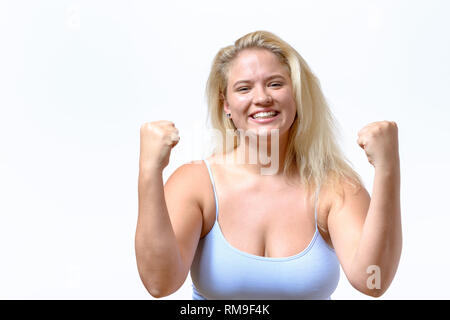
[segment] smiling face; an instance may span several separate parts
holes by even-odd
[[[237,129],[256,132],[260,129],[279,129],[279,133],[280,137],[287,135],[296,115],[296,105],[293,94],[291,81],[288,67],[280,62],[277,56],[268,50],[264,49],[252,49],[242,50],[233,61],[229,69],[226,97],[224,104],[224,111],[231,114],[231,118]],[[267,112],[265,113],[256,114],[260,112]]]

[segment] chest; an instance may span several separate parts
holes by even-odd
[[[268,186],[249,183],[228,183],[225,179],[216,184],[217,208],[217,222],[224,237],[229,244],[240,251],[259,256],[268,257],[285,257],[295,255],[307,248],[313,238],[316,231],[316,213],[319,226],[326,226],[327,208],[327,201],[322,201],[321,197],[316,200],[315,194],[307,198],[304,189],[288,186]],[[204,219],[202,237],[210,231],[216,221],[216,200],[211,190],[204,207]],[[322,231],[323,227],[318,229],[325,240],[329,239],[327,233]]]

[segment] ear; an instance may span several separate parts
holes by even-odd
[[[223,102],[223,108],[226,114],[229,113],[231,113],[230,107],[226,99],[222,93],[221,95]]]

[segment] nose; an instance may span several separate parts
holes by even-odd
[[[255,90],[254,101],[255,104],[262,105],[267,105],[272,103],[272,97],[269,95],[267,93],[264,89],[265,88],[262,88]]]

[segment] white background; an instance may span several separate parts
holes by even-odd
[[[325,94],[341,129],[341,146],[371,194],[374,170],[356,142],[358,131],[368,123],[385,120],[395,121],[399,127],[401,167],[401,198],[404,244],[400,266],[391,287],[381,299],[448,299],[450,261],[449,256],[448,155],[450,108],[448,93],[450,76],[449,2],[444,0],[344,1],[240,1],[15,1],[0,1],[0,299],[152,299],[139,280],[134,253],[134,237],[137,215],[137,186],[140,125],[145,122],[164,119],[173,121],[180,130],[181,141],[172,154],[171,162],[164,172],[164,180],[183,163],[203,157],[202,133],[206,127],[205,85],[212,60],[217,51],[246,33],[261,29],[273,32],[291,44],[304,57],[320,80]],[[332,299],[372,299],[354,290],[341,272],[341,281]],[[183,287],[174,294],[162,299],[191,299],[191,280],[189,276]]]

